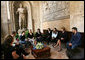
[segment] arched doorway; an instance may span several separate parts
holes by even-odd
[[[27,29],[33,29],[32,18],[32,14],[31,10],[32,12],[32,7],[30,2],[26,1],[10,1],[9,4],[10,8],[9,6],[10,12],[11,25],[12,31],[15,30],[16,32],[19,28],[19,16],[20,15],[16,14],[17,9],[19,8],[19,4],[22,3],[23,6],[26,10],[27,14],[26,15],[27,25]]]

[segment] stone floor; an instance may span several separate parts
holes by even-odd
[[[51,56],[47,58],[48,57],[44,58],[40,58],[43,59],[68,59],[68,57],[66,55],[66,50],[65,45],[62,45],[63,49],[62,47],[62,51],[58,52],[59,47],[53,48],[51,43],[50,45],[48,45],[51,49]],[[26,55],[27,59],[35,59],[35,57],[30,53],[27,57]],[[28,51],[31,52],[30,48]]]
[[[62,51],[58,52],[59,47],[54,48],[53,49],[52,44],[47,45],[46,43],[43,43],[50,47],[51,49],[50,53],[51,51],[51,56],[50,57],[42,58],[39,59],[69,59],[66,54],[66,48],[65,44],[63,44],[61,45],[62,49]],[[79,48],[80,51],[82,51],[71,58],[72,59],[80,59],[84,58],[84,48]],[[35,59],[35,57],[31,54],[31,49],[30,48],[26,51],[29,52],[30,52],[30,54],[26,56],[28,60],[29,59]],[[1,59],[3,59],[5,58],[3,58],[4,54]]]

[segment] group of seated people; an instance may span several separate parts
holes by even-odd
[[[13,30],[12,35],[10,35],[6,36],[5,40],[1,47],[2,49],[3,52],[4,50],[4,59],[26,59],[26,55],[29,55],[29,51],[28,54],[25,50],[26,47],[27,49],[29,45],[35,45],[39,42],[43,42],[45,40],[47,43],[48,45],[50,42],[54,44],[52,45],[54,48],[58,46],[59,44],[59,48],[58,52],[60,52],[62,50],[61,46],[61,42],[66,42],[66,45],[67,49],[73,49],[80,45],[81,43],[81,36],[79,32],[77,32],[77,28],[75,26],[74,28],[73,26],[72,31],[73,32],[71,40],[68,42],[67,41],[67,36],[68,36],[66,31],[65,28],[62,28],[61,31],[63,32],[59,32],[55,27],[52,31],[49,27],[48,30],[48,31],[46,35],[46,38],[43,38],[43,36],[40,30],[41,29],[37,29],[37,33],[36,31],[35,36],[31,29],[30,29],[28,34],[27,32],[27,37],[26,39],[25,32],[24,30],[21,34],[16,33],[19,35],[17,36],[19,37],[15,38],[16,34],[15,30],[14,32]],[[25,44],[25,48],[24,48],[22,44]]]

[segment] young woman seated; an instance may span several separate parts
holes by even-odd
[[[25,38],[25,32],[24,30],[20,36],[20,42],[21,44],[25,44],[26,43]]]
[[[57,29],[55,27],[52,32],[52,36],[51,39],[52,37],[51,42],[57,43],[55,42],[57,42],[59,37],[59,33]],[[54,47],[54,44],[53,45]]]
[[[59,48],[58,52],[59,52],[62,50],[61,46],[61,42],[66,42],[67,40],[67,32],[66,32],[64,27],[62,28],[61,29],[62,32],[59,34],[59,38],[56,45],[54,47],[58,46],[59,44]]]
[[[28,35],[28,39],[31,44],[34,45],[36,41],[34,38],[34,36],[32,30],[30,28]]]
[[[25,44],[25,48],[28,48],[30,44],[30,41],[29,43],[25,37],[25,32],[24,30],[20,36],[20,40],[19,43],[21,44]]]
[[[50,28],[48,28],[47,35],[46,41],[48,45],[49,45],[49,44],[51,40],[51,38],[52,32]]]
[[[40,30],[41,29],[37,29],[36,36],[36,41],[38,42],[42,42],[43,38],[42,39],[42,34]]]

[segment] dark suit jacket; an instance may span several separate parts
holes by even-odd
[[[42,36],[41,31],[40,33],[36,32],[36,38]]]
[[[28,34],[28,38],[33,38],[34,36],[32,32],[32,36],[29,32]]]
[[[52,34],[52,31],[48,32],[50,31],[47,31],[47,37],[51,38]]]
[[[21,41],[25,41],[25,35],[22,36],[21,34],[20,39]]]

